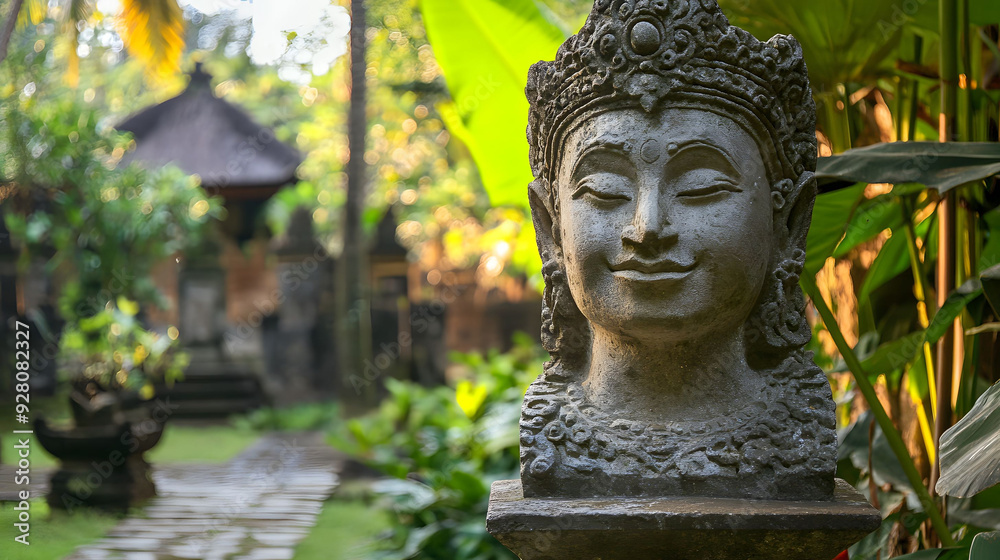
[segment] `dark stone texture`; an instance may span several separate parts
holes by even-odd
[[[838,481],[833,501],[807,502],[770,501],[684,497],[661,498],[597,499],[523,498],[519,480],[497,481],[492,487],[487,523],[488,531],[523,560],[630,560],[659,558],[678,560],[830,560],[879,526],[881,521],[880,513],[870,506],[858,492],[845,482]]]
[[[794,37],[776,36],[764,43],[728,22],[715,0],[598,0],[582,30],[563,44],[553,61],[534,64],[528,75],[530,157],[534,178],[528,193],[544,277],[542,341],[552,358],[525,395],[520,422],[521,481],[497,482],[492,488],[487,530],[523,559],[829,560],[880,525],[880,514],[843,482],[836,483],[835,407],[828,380],[805,347],[812,337],[798,280],[803,271],[807,235],[816,194],[815,106],[801,49]]]
[[[789,500],[832,499],[836,445],[834,405],[828,381],[805,348],[811,334],[798,281],[804,263],[806,238],[815,196],[815,110],[800,47],[792,37],[778,36],[764,43],[730,25],[714,0],[597,0],[585,26],[561,47],[554,61],[534,64],[528,78],[530,157],[535,178],[528,192],[545,279],[542,340],[553,358],[526,394],[521,419],[521,477],[526,497],[705,496]]]

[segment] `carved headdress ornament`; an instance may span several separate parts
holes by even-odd
[[[753,356],[773,355],[777,359],[801,348],[812,335],[805,318],[803,297],[797,283],[803,266],[807,232],[816,191],[814,175],[816,164],[815,107],[800,44],[791,36],[778,35],[763,43],[739,27],[731,26],[715,0],[597,0],[585,26],[559,48],[554,61],[538,62],[530,68],[526,92],[530,105],[528,136],[534,181],[529,190],[546,283],[543,312],[543,343],[556,360],[585,359],[582,351],[566,352],[568,346],[582,348],[590,333],[565,284],[560,243],[558,190],[554,178],[564,142],[574,123],[597,114],[627,108],[640,108],[652,114],[667,107],[706,110],[733,120],[757,141],[769,177],[775,229],[774,275],[749,323],[748,338]]]
[[[528,132],[534,176],[551,182],[561,141],[568,125],[580,117],[628,105],[637,105],[651,112],[667,97],[671,105],[706,109],[733,119],[757,139],[760,146],[774,145],[773,153],[763,154],[773,183],[786,178],[797,184],[803,173],[816,169],[815,109],[800,45],[793,37],[778,35],[763,43],[744,30],[731,26],[715,0],[598,0],[582,30],[563,44],[553,62],[537,62],[529,72],[527,94],[531,107]]]

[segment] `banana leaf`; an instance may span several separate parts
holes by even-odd
[[[971,547],[969,560],[995,560],[1000,558],[1000,531],[977,534],[974,538]]]
[[[1000,143],[990,142],[960,142],[949,143],[927,142],[891,142],[849,150],[839,155],[820,158],[816,175],[822,191],[827,192],[860,183],[919,183],[942,193],[961,185],[978,181],[1000,174]]]
[[[532,180],[528,157],[528,145],[525,133],[528,115],[528,104],[524,92],[529,67],[540,60],[553,58],[566,36],[563,30],[547,19],[532,0],[422,0],[420,4],[430,43],[447,83],[453,101],[438,107],[449,132],[469,147],[492,205],[527,206],[527,186]]]
[[[941,450],[940,461],[941,475],[936,485],[937,494],[959,497],[969,497],[1000,482],[1000,384],[995,384],[980,397],[970,412],[942,435],[940,444]]]
[[[833,2],[817,2],[813,0],[720,0],[719,4],[732,23],[748,31],[763,41],[776,34],[792,34],[802,45],[813,88],[818,93],[834,93],[840,83],[872,83],[879,78],[890,74],[903,27],[893,24],[900,0],[840,0]]]
[[[1000,265],[996,265],[982,272],[980,279],[985,296],[996,314],[1000,317]]]
[[[945,302],[931,320],[926,332],[926,341],[930,343],[936,343],[952,325],[953,321],[969,304],[983,294],[982,284],[979,279],[974,278],[967,281],[953,292],[948,295]]]
[[[843,238],[859,205],[859,201],[863,196],[865,185],[860,184],[844,190],[819,195],[816,200],[810,228],[807,237],[807,253],[805,267],[810,273],[814,274],[820,270],[828,257],[832,256]]]

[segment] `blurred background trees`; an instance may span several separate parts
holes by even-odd
[[[814,314],[816,360],[831,375],[841,428],[840,475],[863,489],[887,519],[882,529],[855,547],[850,558],[885,558],[958,541],[966,554],[976,532],[1000,529],[1000,491],[981,474],[968,474],[986,490],[934,502],[951,530],[932,530],[925,494],[933,493],[938,459],[955,450],[999,452],[974,438],[947,438],[944,451],[936,442],[946,427],[967,417],[995,430],[996,415],[971,413],[976,402],[993,403],[1000,372],[996,280],[1000,254],[1000,200],[995,168],[1000,112],[1000,4],[990,0],[843,0],[821,3],[802,0],[720,0],[731,21],[762,39],[789,32],[802,43],[819,109],[820,156],[845,155],[846,168],[821,168],[821,189],[809,238],[806,287],[822,312]],[[239,104],[305,155],[296,184],[276,194],[265,211],[265,226],[280,236],[297,207],[307,208],[321,243],[336,254],[342,250],[348,162],[348,1],[314,0],[283,11],[275,5],[231,0],[77,1],[8,0],[0,6],[7,57],[0,65],[2,99],[0,195],[10,231],[24,240],[49,242],[82,286],[117,258],[137,274],[126,298],[155,304],[156,294],[141,283],[149,261],[174,251],[206,221],[219,217],[218,205],[177,172],[145,175],[116,165],[129,142],[109,132],[125,115],[180,92],[186,81],[179,71],[200,60],[216,77],[215,94]],[[368,236],[389,206],[397,212],[397,237],[424,270],[422,290],[432,295],[451,276],[468,270],[483,288],[515,292],[539,287],[539,262],[523,197],[528,180],[524,81],[529,64],[552,56],[560,43],[582,25],[592,0],[366,0],[367,141],[362,155],[367,175],[362,224]],[[466,384],[432,390],[391,383],[389,399],[374,416],[338,432],[337,442],[402,482],[383,490],[397,505],[397,554],[429,547],[441,558],[503,557],[473,514],[485,505],[484,480],[514,474],[517,440],[489,430],[484,417],[516,429],[516,421],[487,411],[513,409],[537,364],[528,349],[510,355],[460,359]],[[30,183],[51,193],[46,211],[28,213],[25,187]],[[913,142],[895,155],[851,152],[878,142]],[[992,143],[944,150],[916,142],[941,140]],[[140,215],[148,203],[160,218],[151,229]],[[961,182],[944,185],[939,179],[964,171]],[[71,198],[66,183],[82,186]],[[141,182],[142,195],[128,195]]]

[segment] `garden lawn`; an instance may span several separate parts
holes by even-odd
[[[260,434],[248,428],[219,425],[215,426],[175,425],[168,423],[160,442],[145,456],[151,464],[182,463],[224,463],[235,457],[258,439]]]
[[[256,441],[260,434],[250,429],[225,425],[211,426],[173,425],[168,423],[160,442],[150,452],[146,453],[146,459],[153,464],[190,463],[223,463],[233,458]],[[34,435],[17,437],[28,437],[32,440],[30,457],[32,469],[55,468],[58,464],[57,460],[46,452],[38,442]],[[3,463],[12,464],[16,461],[16,457],[7,442],[13,439],[7,437],[4,441]]]
[[[362,499],[340,499],[334,498],[327,501],[317,520],[317,524],[305,539],[296,547],[294,560],[363,560],[371,557],[374,543],[378,534],[389,528],[389,513]]]
[[[13,509],[16,504],[11,502],[0,503],[0,527],[3,527],[4,542],[0,547],[0,560],[52,560],[65,557],[77,547],[97,540],[120,521],[120,516],[93,511],[81,510],[73,515],[62,511],[51,511],[43,499],[31,500],[30,513],[30,530],[28,538],[30,545],[26,546],[13,541],[14,537],[19,534],[13,526],[16,521],[18,512]]]

